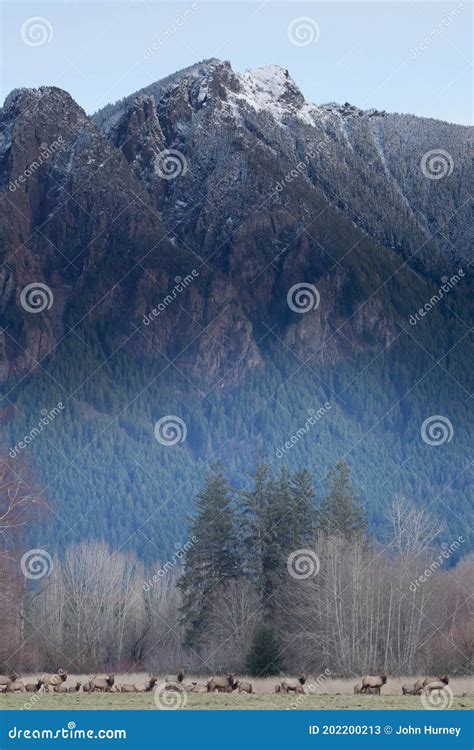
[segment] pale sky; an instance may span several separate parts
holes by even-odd
[[[50,0],[2,2],[1,100],[15,87],[53,85],[66,89],[89,113],[197,61],[212,57],[229,60],[237,72],[273,63],[288,69],[308,101],[318,104],[331,101],[350,102],[362,108],[374,107],[388,111],[410,113],[466,124],[471,122],[471,4],[467,2],[326,2],[203,2],[191,0],[170,3],[108,0],[97,2]],[[292,27],[303,34],[291,43]]]

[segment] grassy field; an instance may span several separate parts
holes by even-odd
[[[251,680],[257,693],[251,695],[234,693],[230,694],[204,693],[166,694],[171,703],[187,710],[212,709],[300,710],[321,709],[349,709],[360,710],[401,709],[424,710],[421,697],[401,695],[401,683],[414,683],[415,677],[392,678],[384,688],[381,696],[353,695],[353,686],[356,680],[326,679],[313,693],[299,696],[274,693],[274,687],[278,680],[272,679]],[[96,693],[92,694],[79,692],[71,694],[39,693],[33,694],[0,694],[0,710],[18,709],[33,710],[63,709],[68,710],[88,709],[123,710],[157,710],[153,693]],[[467,678],[453,678],[449,683],[454,695],[451,709],[474,709],[474,680]],[[148,676],[143,675],[117,675],[116,684],[126,683],[143,684]],[[72,685],[78,680],[85,682],[89,676],[69,676],[67,683]],[[30,675],[23,678],[25,682],[34,681],[36,676]],[[205,679],[189,677],[189,679],[203,683]]]

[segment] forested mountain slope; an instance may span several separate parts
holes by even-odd
[[[211,60],[182,71],[88,118],[66,92],[50,87],[12,92],[0,113],[1,222],[0,231],[2,269],[0,282],[3,448],[34,467],[50,505],[48,537],[58,545],[70,540],[100,538],[116,547],[135,548],[146,560],[167,559],[188,531],[186,517],[206,466],[221,457],[235,486],[244,486],[260,448],[274,465],[309,466],[320,492],[325,473],[342,456],[349,462],[376,535],[382,536],[384,507],[399,492],[426,506],[446,521],[445,541],[465,532],[472,505],[469,426],[472,421],[472,278],[469,268],[468,129],[408,116],[361,111],[349,106],[307,104],[287,71],[274,66],[237,76],[227,63]],[[441,179],[431,179],[421,170],[420,161],[432,148],[445,150],[454,164]],[[170,415],[184,421],[184,440],[168,446],[155,438],[155,422]],[[449,438],[436,446],[422,439],[422,425],[432,415],[449,421]],[[48,301],[41,313],[25,307],[24,288],[37,283],[47,286]],[[64,408],[22,449],[17,444],[61,401]],[[428,315],[412,318],[431,299]],[[297,295],[304,283],[307,297]]]

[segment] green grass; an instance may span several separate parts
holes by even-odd
[[[194,710],[205,709],[236,709],[258,709],[262,710],[275,709],[285,710],[293,707],[297,710],[320,709],[326,710],[349,709],[398,709],[424,710],[419,697],[398,695],[364,696],[337,694],[324,694],[300,696],[296,701],[294,696],[262,693],[252,695],[240,694],[223,694],[189,693],[186,697],[186,709]],[[29,710],[84,710],[88,709],[123,710],[156,710],[152,694],[89,694],[85,693],[69,694],[53,694],[0,694],[0,710],[24,709]],[[451,709],[474,709],[474,695],[463,697],[455,696]]]

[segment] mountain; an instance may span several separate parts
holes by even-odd
[[[469,195],[469,131],[465,127],[409,116],[361,110],[350,104],[309,105],[288,72],[274,65],[237,75],[228,63],[210,59],[172,75],[89,117],[65,91],[52,87],[12,91],[0,112],[1,246],[0,308],[2,316],[0,369],[4,409],[14,416],[4,424],[4,448],[32,462],[50,503],[56,545],[78,538],[104,538],[115,546],[135,547],[145,558],[166,558],[186,533],[186,516],[206,465],[221,456],[236,485],[243,485],[259,447],[276,463],[311,467],[321,494],[323,475],[339,456],[347,455],[377,535],[383,533],[383,509],[396,492],[406,493],[447,520],[446,540],[463,528],[470,511],[469,418],[472,369],[471,229]],[[455,434],[442,445],[432,446],[419,436],[424,421],[434,414],[449,420]],[[154,439],[155,422],[172,415],[177,433],[185,424],[185,439],[173,446]],[[16,446],[59,401],[65,408],[22,448]],[[326,404],[330,406],[306,429],[308,417]],[[427,302],[430,313],[409,322]]]

